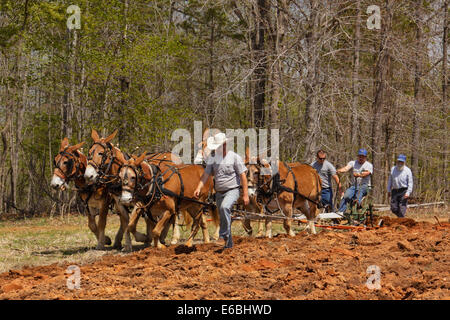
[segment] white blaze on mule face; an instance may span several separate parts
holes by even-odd
[[[256,187],[252,186],[248,186],[248,192],[249,196],[255,196],[256,194]]]
[[[85,178],[86,179],[90,181],[94,181],[97,178],[98,174],[96,170],[90,165],[87,166],[84,176]]]
[[[130,192],[126,191],[122,191],[121,198],[120,196],[120,201],[121,203],[125,203],[127,204],[131,202],[132,200],[132,194]]]
[[[56,175],[53,175],[51,182],[51,187],[56,189],[57,188],[61,187],[65,185],[65,181],[63,179]]]

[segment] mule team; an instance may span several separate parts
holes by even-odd
[[[109,208],[113,207],[120,217],[120,225],[112,247],[120,249],[125,235],[124,251],[132,251],[131,233],[137,242],[152,243],[158,248],[164,248],[166,236],[171,225],[173,225],[172,245],[179,241],[179,216],[183,217],[184,222],[192,221],[191,231],[185,246],[192,246],[195,235],[201,227],[204,243],[210,242],[205,214],[209,213],[216,228],[213,237],[216,241],[219,237],[219,224],[224,225],[224,217],[210,199],[215,197],[214,179],[208,166],[196,164],[183,164],[179,157],[169,152],[159,153],[144,153],[139,156],[130,156],[113,145],[112,141],[117,134],[117,130],[106,138],[100,137],[96,130],[92,130],[93,143],[86,157],[79,149],[85,142],[70,146],[67,137],[62,140],[59,152],[54,159],[54,169],[51,185],[54,189],[65,190],[72,180],[80,197],[87,207],[88,225],[97,238],[97,249],[101,250],[112,243],[111,239],[104,234]],[[244,163],[245,180],[248,180],[248,193],[246,184],[236,196],[237,202],[244,206],[245,210],[260,213],[265,209],[274,211],[281,210],[287,218],[292,218],[294,209],[298,209],[308,218],[310,231],[315,234],[314,221],[318,213],[321,190],[320,178],[315,169],[306,164],[277,162],[278,168],[273,168],[265,159],[250,156],[247,151]],[[139,233],[136,227],[140,216],[145,219],[147,230],[146,234]],[[290,236],[294,235],[291,225],[292,220],[284,219],[284,228]],[[266,218],[266,236],[271,238],[271,220]],[[249,220],[244,220],[244,227],[248,234],[253,234]],[[272,173],[275,169],[279,172],[274,175],[262,174],[263,169]],[[227,221],[230,227],[232,221]],[[260,236],[262,230],[260,223]]]

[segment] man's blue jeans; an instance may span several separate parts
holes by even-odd
[[[360,203],[362,199],[367,193],[367,187],[366,185],[362,185],[361,187],[360,185],[360,190],[354,186],[352,186],[345,191],[344,198],[341,202],[339,210],[339,212],[343,212],[347,209],[347,204],[351,202],[354,198],[358,197],[358,202]]]
[[[240,194],[239,189],[240,188],[236,188],[228,191],[224,193],[216,192],[216,204],[219,210],[220,218],[220,224],[219,237],[224,239],[226,241],[225,248],[230,248],[233,246],[231,230],[231,209],[234,204],[238,199]]]
[[[326,188],[322,189],[321,194],[321,203],[325,206],[329,205],[331,211],[334,211],[333,206],[332,200],[333,196],[332,188],[330,187],[331,188]]]

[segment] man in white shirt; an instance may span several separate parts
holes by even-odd
[[[392,167],[388,182],[388,194],[391,198],[391,211],[399,217],[401,218],[405,217],[407,206],[408,198],[412,192],[413,186],[413,176],[411,170],[405,165],[406,159],[406,155],[400,154],[397,159],[397,166]]]
[[[224,133],[219,133],[214,136],[207,139],[207,143],[209,150],[215,150],[215,155],[207,158],[207,162],[205,170],[194,193],[194,197],[198,198],[201,189],[210,175],[214,175],[214,184],[216,200],[216,204],[220,214],[220,224],[219,237],[223,239],[224,243],[224,248],[230,248],[233,246],[231,230],[231,209],[240,196],[239,187],[242,186],[243,196],[243,201],[245,205],[249,205],[248,186],[246,173],[247,169],[241,157],[231,150],[227,150],[226,140],[228,140]]]
[[[345,212],[348,203],[352,201],[356,196],[359,203],[366,194],[368,189],[371,184],[371,176],[373,172],[373,165],[367,161],[367,150],[363,149],[359,149],[358,154],[358,160],[351,161],[344,167],[337,170],[337,173],[345,173],[352,169],[352,186],[345,191],[344,198],[341,202],[339,210],[340,214],[341,213]]]

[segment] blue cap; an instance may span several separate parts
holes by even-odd
[[[367,155],[367,150],[365,149],[359,149],[358,151],[358,155],[368,156]]]
[[[400,154],[397,159],[397,161],[407,162],[406,161],[406,155],[402,154]]]

